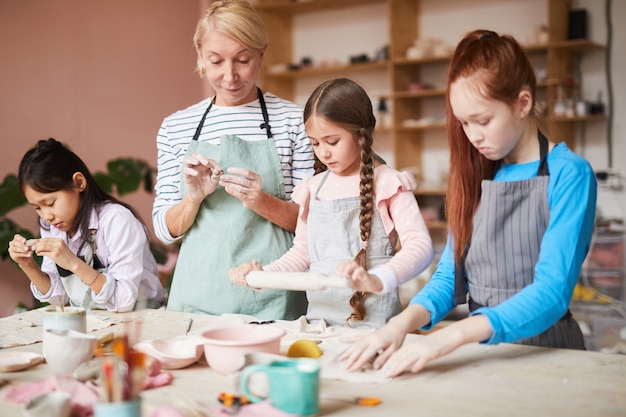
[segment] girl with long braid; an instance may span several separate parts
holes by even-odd
[[[350,277],[353,289],[329,289],[307,292],[308,305],[307,316],[308,321],[324,320],[331,325],[348,325],[354,327],[380,327],[401,311],[397,288],[402,283],[416,276],[430,264],[433,255],[431,239],[412,191],[416,182],[408,173],[396,171],[378,160],[372,148],[375,123],[371,102],[363,88],[353,81],[342,78],[327,81],[317,87],[305,105],[304,114],[305,127],[315,153],[315,176],[304,180],[294,189],[293,198],[300,206],[293,247],[279,259],[263,267],[255,261],[230,269],[230,279],[237,284],[246,285],[245,275],[252,270],[283,271],[306,271]]]

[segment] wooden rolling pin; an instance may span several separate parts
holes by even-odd
[[[251,271],[246,276],[246,280],[249,286],[253,288],[278,289],[299,291],[314,290],[320,290],[328,288],[351,288],[351,281],[349,278],[334,276],[328,276],[320,273],[306,272],[281,272],[259,271]]]

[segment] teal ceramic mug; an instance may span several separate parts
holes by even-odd
[[[246,367],[241,374],[240,389],[251,402],[258,402],[268,400],[276,408],[286,412],[303,416],[313,416],[318,414],[319,408],[319,377],[320,365],[316,360],[303,358],[283,361],[274,361],[267,364],[259,364]],[[249,391],[249,380],[252,374],[263,373],[267,376],[268,384],[268,398],[263,398]]]
[[[141,417],[141,398],[133,399],[135,400],[120,402],[99,402],[94,405],[94,417]]]

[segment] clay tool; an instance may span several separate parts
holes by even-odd
[[[326,399],[329,400],[343,402],[354,404],[359,406],[370,407],[374,407],[379,405],[383,402],[380,398],[376,397],[355,397],[357,398],[350,399],[328,398]]]

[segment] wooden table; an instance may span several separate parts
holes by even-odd
[[[483,416],[569,416],[626,416],[626,356],[593,352],[539,348],[508,344],[493,346],[473,344],[458,349],[445,357],[433,362],[421,373],[404,375],[384,383],[358,383],[339,380],[322,379],[320,391],[321,416]],[[170,371],[174,377],[173,384],[143,392],[143,416],[148,416],[155,407],[169,405],[181,400],[218,406],[217,395],[222,391],[234,389],[233,378],[220,375],[205,365],[196,364],[188,368]],[[184,334],[188,318],[194,318],[192,331],[222,318],[212,316],[154,310],[122,314],[101,313],[118,322],[141,317],[143,321],[142,340],[160,337],[171,337]],[[48,377],[52,374],[45,363],[24,371],[0,374],[0,378],[18,384]],[[21,406],[3,403],[1,399],[6,391],[6,386],[0,392],[0,417],[21,416]],[[377,396],[383,403],[376,407],[363,407],[352,404],[352,400],[364,396]],[[8,349],[13,349],[41,352],[41,342]],[[93,332],[98,335],[110,331],[123,332],[124,326],[118,324]]]

